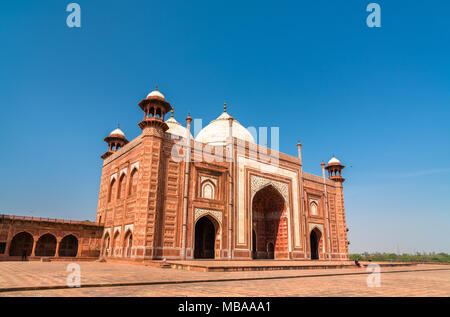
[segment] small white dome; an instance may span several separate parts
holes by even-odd
[[[178,123],[174,117],[170,117],[167,121],[166,119],[166,123],[169,127],[169,128],[166,132],[176,136],[186,137],[187,129],[179,123]],[[190,133],[190,138],[193,139],[192,135]]]
[[[223,112],[218,118],[210,122],[206,127],[201,130],[195,139],[196,141],[213,145],[226,145],[226,142],[229,135],[229,124],[228,120],[230,116],[227,112]],[[232,129],[232,136],[237,138],[243,140],[253,143],[256,143],[251,133],[245,128],[236,120],[233,120]]]
[[[147,95],[147,98],[152,97],[159,97],[163,99],[165,99],[164,95],[157,90],[155,90],[153,91]]]
[[[336,157],[332,157],[328,162],[328,165],[333,164],[341,164],[341,163]]]
[[[125,135],[122,130],[121,130],[118,128],[117,128],[111,132],[110,135],[114,135],[112,134],[119,135],[123,135],[121,136],[125,137]]]

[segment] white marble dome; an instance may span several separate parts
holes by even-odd
[[[124,137],[125,137],[125,135],[121,129],[119,128],[117,128],[111,132],[110,135],[110,136],[113,135],[120,135]]]
[[[164,99],[165,99],[164,95],[157,90],[155,90],[153,91],[147,95],[147,98],[152,97],[158,97]]]
[[[227,112],[223,112],[218,118],[212,121],[204,128],[200,131],[195,139],[196,141],[216,146],[217,145],[226,145],[227,140],[229,133],[229,120],[230,116]],[[236,120],[233,120],[232,129],[232,133],[233,137],[253,143],[256,143],[251,133],[245,128]]]
[[[176,136],[186,137],[187,129],[178,122],[176,120],[174,117],[170,117],[169,119],[165,121],[169,128],[166,132]],[[192,133],[191,135],[190,133],[190,138],[193,139]]]
[[[341,163],[336,157],[332,157],[328,162],[328,165],[333,164],[341,164]]]

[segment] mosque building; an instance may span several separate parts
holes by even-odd
[[[188,114],[185,127],[175,119],[172,107],[161,92],[156,89],[138,104],[143,112],[143,120],[138,124],[143,132],[130,142],[120,128],[114,129],[105,139],[107,150],[101,157],[103,161],[96,218],[95,222],[66,221],[54,219],[0,215],[0,260],[26,255],[33,258],[46,257],[96,257],[128,261],[159,260],[186,260],[207,258],[221,260],[279,259],[303,260],[317,259],[328,260],[348,260],[348,245],[343,193],[342,163],[334,156],[327,164],[322,163],[322,175],[316,176],[303,171],[300,142],[297,158],[256,143],[252,133],[231,116],[226,109],[194,137],[191,133],[192,118]]]

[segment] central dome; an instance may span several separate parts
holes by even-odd
[[[225,110],[218,118],[210,122],[206,127],[201,130],[195,139],[196,141],[216,146],[219,145],[226,145],[226,142],[229,135],[229,124],[228,119],[231,117]],[[233,120],[232,129],[232,133],[233,137],[253,143],[256,143],[251,133],[245,128],[236,120]]]

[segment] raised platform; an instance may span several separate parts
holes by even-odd
[[[326,269],[349,268],[357,268],[353,261],[307,261],[273,260],[234,261],[195,260],[190,261],[166,261],[172,268],[186,270],[209,272],[225,272],[248,271],[261,271],[284,270],[313,269]]]
[[[358,268],[353,261],[347,261],[299,260],[295,261],[291,260],[263,260],[241,261],[225,261],[203,260],[193,260],[189,261],[168,261],[164,263],[167,268],[169,266],[175,269],[196,271],[209,272],[226,272],[249,271],[262,271],[285,270],[321,269],[333,269]],[[412,266],[416,264],[410,263],[402,263],[376,262],[382,267]],[[371,262],[363,262],[361,266],[366,266]]]

